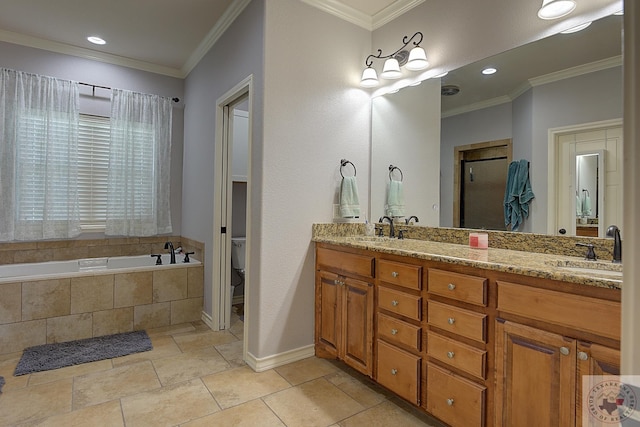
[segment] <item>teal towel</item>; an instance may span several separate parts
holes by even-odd
[[[524,159],[511,162],[508,169],[507,183],[505,191],[504,204],[505,226],[511,225],[511,231],[517,231],[522,223],[529,216],[529,204],[534,197],[529,178],[529,162]]]
[[[582,210],[582,216],[591,216],[592,213],[590,195],[589,197],[588,193],[583,191]]]
[[[340,190],[340,215],[344,218],[348,218],[359,217],[360,213],[360,207],[359,200],[356,177],[354,176],[347,176],[342,179]]]
[[[403,189],[403,182],[391,179],[389,183],[388,191],[387,196],[387,215],[391,217],[401,217],[405,216],[405,209]]]

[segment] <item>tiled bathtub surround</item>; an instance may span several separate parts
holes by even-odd
[[[613,255],[613,239],[602,238],[557,236],[517,232],[482,230],[482,232],[488,234],[490,248],[506,249],[547,254],[554,254],[579,257],[585,254],[585,248],[576,246],[576,243],[592,243],[599,259],[606,260],[611,260]],[[411,239],[467,245],[470,232],[479,231],[462,228],[426,227],[416,225],[405,226],[401,224],[395,226],[406,230],[405,237]],[[313,224],[313,237],[333,236],[338,237],[365,235],[364,223],[350,224],[339,224],[327,223],[325,224]],[[387,222],[383,225],[385,237],[389,235],[389,226]]]
[[[29,346],[80,339],[142,329],[166,326],[200,320],[203,303],[203,264],[180,264],[175,266],[164,266],[159,269],[119,273],[95,272],[85,276],[26,281],[0,284],[0,354],[20,351]]]

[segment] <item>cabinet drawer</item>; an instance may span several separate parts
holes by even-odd
[[[426,403],[427,411],[448,424],[454,426],[479,426],[484,425],[485,396],[486,388],[431,364],[427,364],[427,388]]]
[[[370,278],[374,278],[374,258],[371,256],[361,255],[323,248],[318,248],[316,252],[316,261],[317,265],[322,267],[327,270],[354,274]]]
[[[621,334],[621,303],[611,301],[537,288],[505,282],[497,282],[498,290],[498,310],[546,322],[570,327],[582,331],[596,334],[605,337],[620,340]]]
[[[471,311],[445,304],[433,301],[428,301],[428,323],[441,329],[469,338],[482,342],[486,342],[485,326],[486,320],[486,315],[477,313]]]
[[[487,279],[479,277],[462,274],[435,269],[428,269],[428,292],[476,305],[487,306]]]
[[[378,308],[387,310],[400,315],[416,320],[421,320],[421,305],[422,297],[413,295],[387,288],[383,286],[378,286]]]
[[[422,267],[414,265],[383,260],[379,260],[378,265],[378,277],[384,282],[416,290],[422,290],[422,282],[421,278],[422,274]]]
[[[389,342],[403,344],[419,352],[421,348],[421,328],[398,319],[379,313],[377,317],[377,331],[379,337]]]
[[[481,379],[486,379],[486,351],[481,350],[430,331],[427,334],[427,354],[431,357],[464,371]]]
[[[378,339],[377,374],[377,382],[414,404],[419,405],[419,391],[421,362],[421,358],[384,342]]]

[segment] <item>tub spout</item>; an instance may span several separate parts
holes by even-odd
[[[164,249],[170,249],[170,264],[176,264],[175,251],[173,244],[170,241],[165,243]]]

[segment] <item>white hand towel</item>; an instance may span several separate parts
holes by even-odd
[[[340,215],[344,218],[360,217],[360,207],[359,200],[356,177],[354,176],[349,176],[347,177],[343,177],[340,190]]]
[[[405,208],[402,181],[399,181],[391,179],[389,183],[388,191],[387,196],[387,215],[391,217],[401,217],[405,216]]]
[[[581,218],[583,209],[582,206],[582,202],[581,198],[577,195],[576,196],[576,216]]]
[[[591,216],[592,213],[590,196],[585,192],[583,192],[582,211],[582,215],[587,216]]]

